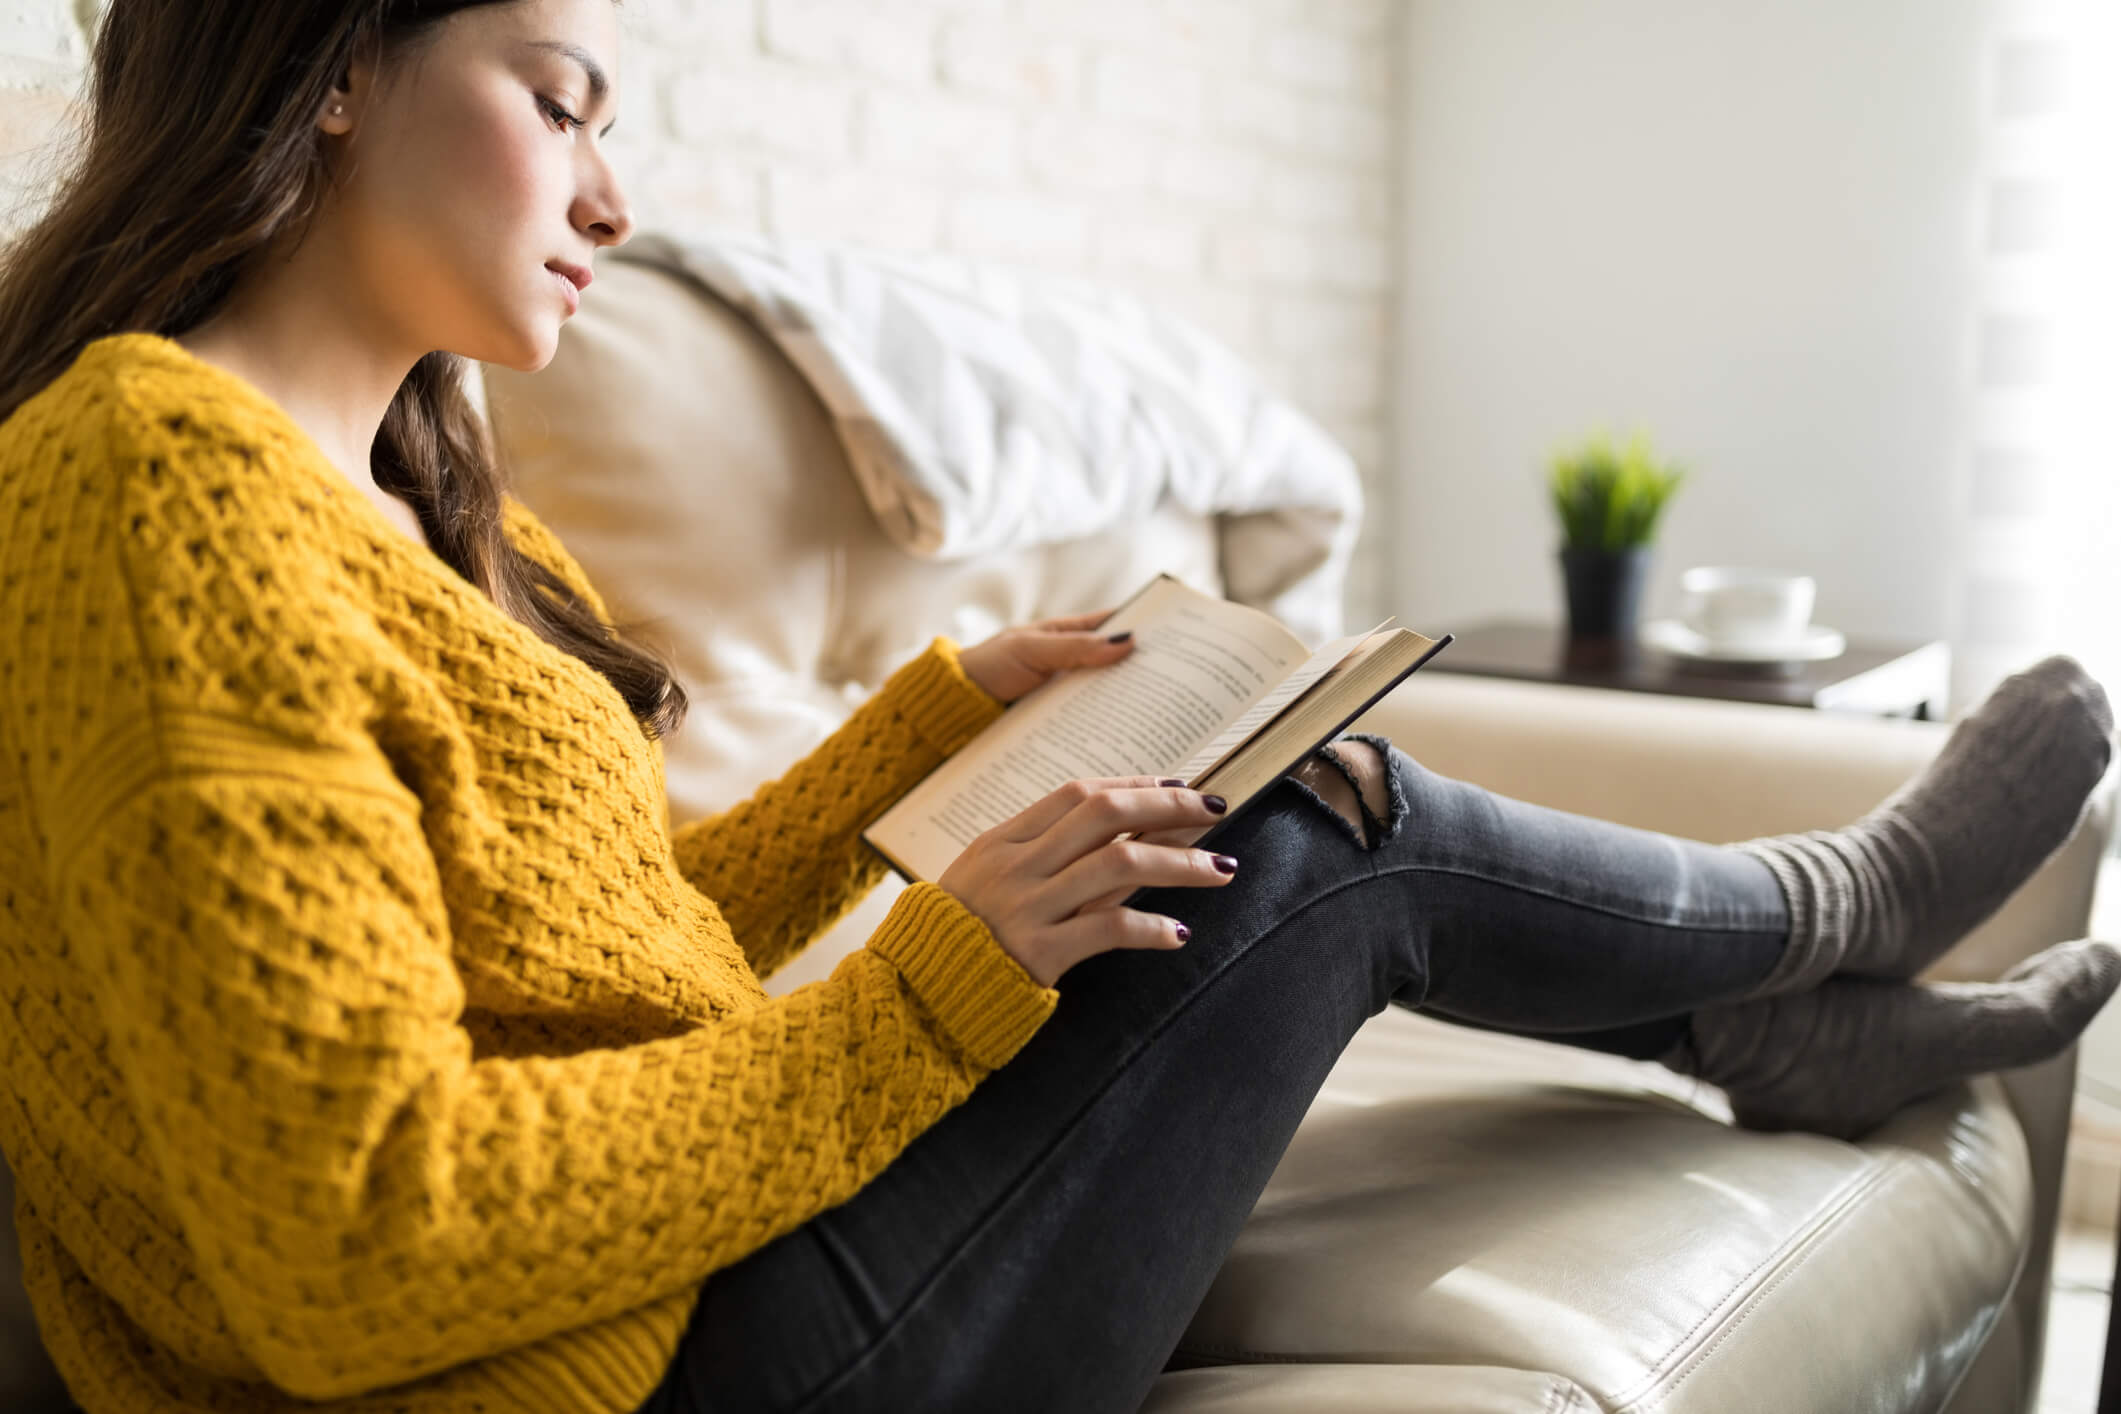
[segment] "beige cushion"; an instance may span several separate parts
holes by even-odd
[[[1859,1145],[1806,1134],[1760,1135],[1729,1128],[1723,1098],[1657,1066],[1462,1028],[1391,1008],[1366,1025],[1328,1078],[1179,1346],[1188,1360],[1493,1366],[1561,1377],[1542,1391],[1583,1389],[1607,1410],[1920,1410],[1940,1407],[2009,1296],[2034,1209],[2025,1142],[1999,1085],[1987,1078],[1911,1107]],[[1381,1388],[1369,1408],[1446,1408],[1446,1403],[1388,1403]],[[1472,1407],[1545,1409],[1528,1400]]]
[[[553,363],[534,376],[492,366],[483,371],[491,419],[519,497],[556,530],[621,619],[648,618],[694,700],[686,725],[665,744],[672,815],[682,821],[737,802],[827,737],[900,664],[943,633],[968,646],[1010,625],[1109,607],[1157,573],[1166,571],[1209,593],[1224,593],[1215,523],[1166,503],[1127,533],[951,562],[916,560],[887,537],[867,507],[819,401],[789,363],[746,321],[684,281],[642,266],[610,261],[563,334]]]
[[[1262,1365],[1189,1370],[1161,1376],[1140,1414],[1349,1414],[1371,1414],[1384,1409],[1396,1414],[1594,1414],[1597,1406],[1570,1381],[1550,1374],[1478,1366],[1345,1364],[1284,1366]]]

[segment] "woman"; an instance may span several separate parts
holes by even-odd
[[[1325,748],[1201,852],[1219,802],[1149,778],[1072,782],[973,843],[940,882],[907,888],[873,938],[823,982],[771,999],[758,984],[883,877],[859,827],[1050,673],[1116,659],[1088,618],[1013,630],[967,650],[938,638],[811,756],[729,812],[667,832],[658,739],[685,707],[666,667],[615,630],[575,562],[504,489],[461,387],[462,357],[536,369],[630,216],[601,147],[618,105],[618,28],[610,0],[112,0],[95,49],[93,128],[73,177],[0,274],[0,638],[0,885],[7,1058],[0,1144],[18,1176],[26,1273],[49,1347],[86,1410],[1133,1409],[1163,1363],[1326,1073],[1359,1024],[1386,1005],[1653,1058],[1729,1089],[1741,1122],[1855,1134],[1948,1080],[2058,1053],[2121,981],[2121,955],[2100,943],[2062,944],[1995,986],[1926,987],[1906,981],[2000,903],[2068,834],[2111,754],[2105,694],[2066,658],[2006,682],[1909,787],[1849,829],[1715,848],[1536,808],[1437,777],[1375,735]]]

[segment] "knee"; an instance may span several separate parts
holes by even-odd
[[[1353,834],[1369,849],[1377,845],[1375,828],[1388,820],[1389,795],[1385,777],[1390,765],[1371,743],[1344,738],[1324,745],[1314,757],[1305,761],[1296,773],[1309,788],[1346,820]]]
[[[1388,819],[1389,801],[1386,776],[1389,766],[1379,751],[1369,742],[1347,739],[1330,744],[1330,748],[1355,779],[1363,801],[1373,819],[1383,821]]]

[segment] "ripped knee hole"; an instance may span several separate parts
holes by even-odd
[[[1306,760],[1298,770],[1305,784],[1347,821],[1366,849],[1377,845],[1370,823],[1388,819],[1389,797],[1385,778],[1386,764],[1377,749],[1367,741],[1339,740],[1322,746],[1320,753],[1331,756],[1340,769],[1315,756]]]

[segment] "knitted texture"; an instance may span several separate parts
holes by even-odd
[[[1780,884],[1790,912],[1790,943],[1769,975],[1747,993],[1754,997],[1802,993],[1835,974],[1891,979],[1913,978],[1993,913],[2067,841],[2112,761],[2114,717],[2106,692],[2073,658],[2054,654],[2008,677],[1954,729],[1935,759],[1862,818],[1843,829],[1767,837],[1728,846],[1765,863]]]
[[[175,1410],[632,1410],[662,1376],[704,1277],[848,1198],[1022,1045],[1057,1004],[953,897],[930,884],[908,887],[871,940],[823,981],[771,999],[758,982],[858,901],[886,869],[858,830],[1001,713],[938,637],[806,759],[729,812],[669,829],[660,752],[603,676],[543,642],[382,514],[263,392],[164,339],[132,333],[101,339],[0,429],[0,1146],[17,1174],[26,1278],[52,1356],[90,1413]],[[509,534],[602,615],[603,603],[551,532],[511,500]]]
[[[1910,1101],[1970,1076],[2042,1063],[2072,1045],[2121,985],[2121,951],[2102,941],[2086,939],[2057,944],[2017,965],[1997,983],[1916,983],[1837,975],[1802,993],[1703,1007],[1692,1012],[1681,1038],[1658,1059],[1669,1068],[1725,1088],[1739,1126],[1764,1130],[1802,1129],[1851,1140],[1864,1136]]]

